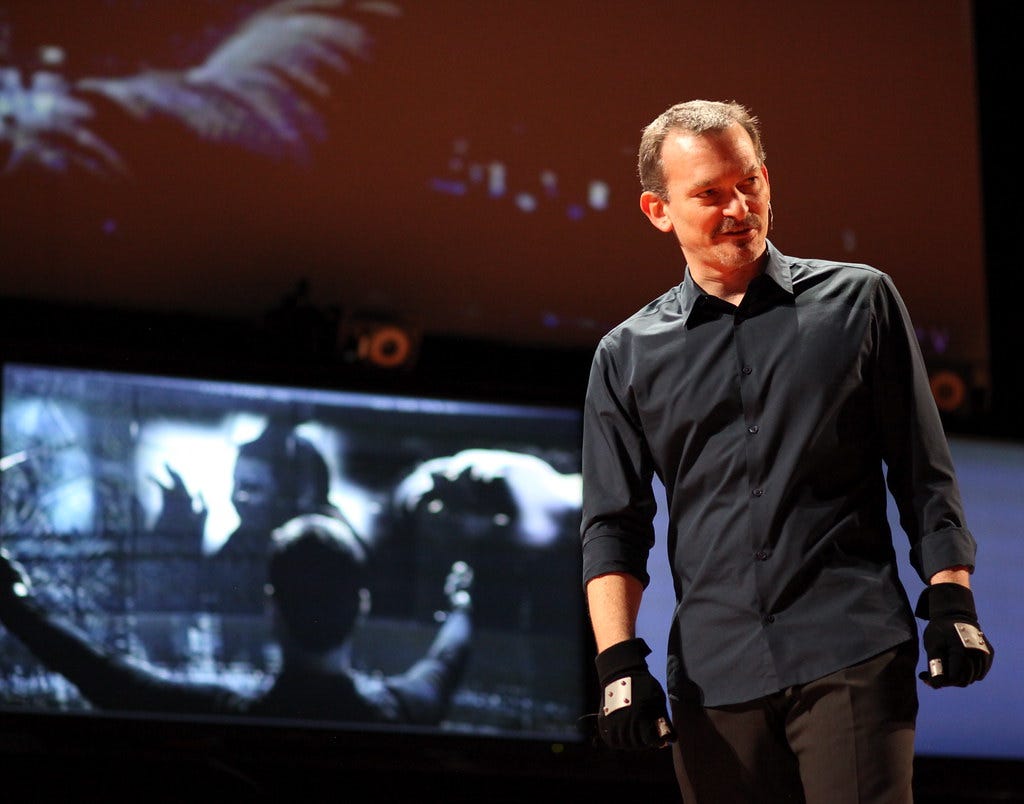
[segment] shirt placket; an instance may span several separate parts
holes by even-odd
[[[753,564],[757,601],[763,626],[769,629],[775,622],[775,615],[769,608],[769,598],[765,584],[771,568],[772,548],[768,534],[770,498],[773,490],[769,487],[762,428],[763,412],[761,402],[764,398],[762,387],[765,381],[766,366],[763,351],[757,348],[758,333],[753,321],[738,309],[734,317],[734,341],[739,372],[739,387],[743,420],[743,436],[745,440],[745,454],[748,540],[746,545],[748,553],[746,560]]]

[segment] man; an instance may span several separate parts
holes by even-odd
[[[915,612],[929,623],[923,634],[930,670],[920,675],[931,687],[964,686],[985,676],[994,653],[980,629],[969,584],[977,547],[964,519],[950,454],[907,312],[889,276],[868,266],[787,257],[766,240],[771,220],[770,185],[757,119],[742,105],[699,100],[673,106],[645,128],[640,147],[641,209],[658,230],[676,235],[686,263],[683,281],[608,333],[596,349],[585,406],[582,527],[584,578],[598,655],[595,660],[604,697],[598,716],[599,734],[613,748],[644,748],[671,743],[677,778],[685,804],[911,802],[917,653],[915,616],[900,580],[886,514],[886,481],[910,540],[912,564],[927,585]],[[655,473],[665,485],[669,518],[667,548],[678,603],[669,636],[667,677],[671,719],[662,688],[646,668],[647,646],[635,634],[656,505],[650,484]]]
[[[175,680],[158,668],[99,649],[79,630],[44,611],[33,595],[30,577],[8,552],[0,548],[0,623],[23,643],[47,668],[68,678],[92,705],[112,711],[147,711],[396,724],[437,725],[447,716],[456,687],[463,678],[473,639],[472,568],[460,562],[453,566],[443,586],[448,608],[427,652],[403,672],[387,675],[356,670],[350,663],[350,643],[361,617],[369,612],[369,596],[365,586],[369,557],[367,548],[346,522],[321,514],[300,515],[273,531],[267,573],[274,628],[283,662],[270,687],[256,692],[239,691],[225,684]]]

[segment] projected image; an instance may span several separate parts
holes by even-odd
[[[151,3],[84,2],[67,9],[77,21],[73,29],[52,24],[52,17],[16,7],[0,10],[0,106],[4,111],[0,141],[10,147],[3,173],[42,171],[57,174],[85,173],[108,179],[128,180],[143,170],[142,160],[153,158],[147,149],[163,145],[171,153],[200,144],[227,154],[236,149],[275,160],[305,163],[328,132],[326,118],[332,88],[358,65],[372,59],[372,25],[397,14],[397,7],[387,3],[303,2]]]
[[[687,98],[734,98],[750,105],[763,120],[775,199],[773,242],[788,253],[867,263],[892,274],[927,337],[928,358],[966,388],[965,409],[984,402],[987,351],[977,174],[974,75],[959,2],[943,2],[925,16],[906,4],[887,4],[866,16],[847,4],[813,15],[800,2],[768,11],[755,2],[744,9],[761,31],[745,58],[698,70],[690,59],[651,58],[652,53],[701,53],[732,46],[714,7],[690,4],[659,5],[656,24],[626,3],[455,0],[55,0],[39,3],[0,1],[0,295],[245,317],[262,316],[303,278],[316,305],[413,321],[421,331],[590,348],[607,330],[682,279],[682,265],[674,237],[658,237],[639,212],[636,155],[641,128],[670,104]],[[930,186],[939,163],[946,187],[924,197],[922,214],[936,225],[907,229],[897,194],[878,194],[878,176],[897,175],[905,185]],[[934,108],[968,109],[949,122],[941,141],[930,135]],[[820,178],[826,169],[843,193],[823,204]],[[780,49],[788,42],[800,42],[800,59],[778,60]],[[807,127],[808,110],[831,125]],[[773,71],[750,71],[749,64],[770,62]]]
[[[0,69],[0,106],[6,113],[0,125],[0,140],[9,146],[4,174],[42,171],[56,175],[83,174],[126,182],[146,170],[147,148],[163,141],[173,159],[181,148],[203,146],[223,156],[234,151],[297,166],[310,166],[328,139],[338,136],[339,88],[361,72],[374,69],[379,34],[393,38],[406,11],[397,3],[296,2],[201,3],[181,14],[181,0],[172,4],[154,0],[139,4],[76,4],[75,12],[86,24],[68,41],[66,31],[45,29],[37,15],[10,9],[1,19],[0,55],[10,64]],[[550,163],[516,164],[514,144],[476,154],[469,136],[454,136],[450,152],[425,184],[435,193],[459,196],[478,194],[491,199],[508,198],[521,213],[534,213],[557,203],[563,216],[574,220],[608,207],[609,183],[596,177],[580,182],[565,179]],[[104,41],[100,33],[115,16],[122,29],[135,34],[130,49],[125,35]]]
[[[115,711],[350,724],[388,729],[424,728],[458,732],[575,739],[583,702],[582,612],[577,552],[580,496],[577,414],[563,409],[333,392],[11,365],[4,372],[0,549],[0,709],[66,712]]]

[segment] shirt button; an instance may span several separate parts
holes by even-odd
[[[766,561],[769,556],[768,551],[760,550],[755,553],[755,558],[759,561]]]
[[[759,425],[754,424],[756,425],[752,425],[747,428],[749,433],[752,434],[756,434],[759,430]]]
[[[772,624],[775,620],[774,615],[768,614],[763,617],[762,620],[763,624],[767,625]]]
[[[762,488],[757,488],[753,489],[752,494],[755,497],[760,497],[764,495],[764,489]]]
[[[752,367],[748,366],[743,366],[741,370],[744,375],[750,375],[752,372]]]

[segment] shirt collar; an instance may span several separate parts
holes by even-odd
[[[790,262],[773,245],[770,241],[766,241],[768,260],[762,275],[770,279],[788,298],[793,296],[793,287],[791,267]],[[679,301],[680,307],[680,314],[687,323],[695,308],[698,308],[709,302],[700,300],[707,298],[713,305],[716,301],[724,306],[725,303],[707,295],[694,281],[688,266],[685,270],[684,280],[680,287]]]

